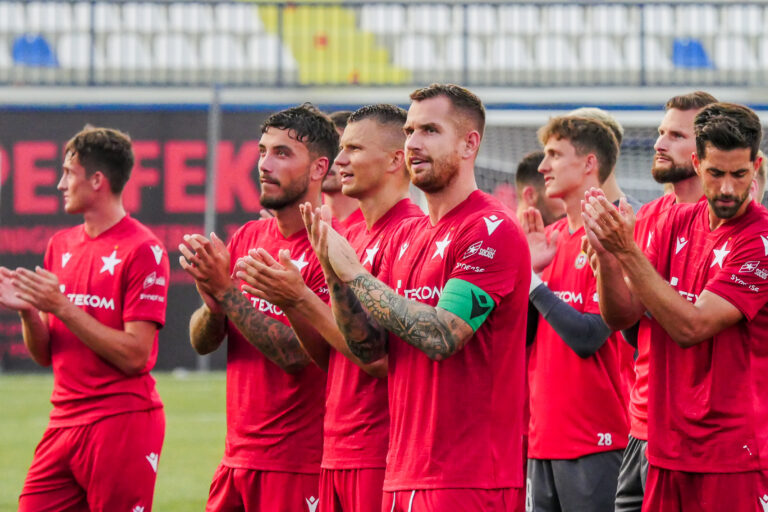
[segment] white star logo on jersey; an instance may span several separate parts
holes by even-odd
[[[726,250],[727,240],[722,247],[723,248],[713,250],[715,257],[710,267],[711,268],[718,264],[722,269],[723,265],[725,256],[732,251]]]
[[[679,237],[677,240],[676,245],[676,249],[675,254],[678,254],[685,246],[688,242],[684,237]]]
[[[449,238],[449,234],[446,234],[445,238],[441,241],[435,241],[436,246],[436,250],[431,259],[434,259],[438,254],[441,258],[444,258],[444,253],[445,249],[450,242]]]
[[[404,253],[407,249],[409,245],[408,242],[404,242],[406,243],[403,243],[400,249],[399,255],[398,259],[402,258],[402,257]]]
[[[314,497],[315,496],[310,496],[309,498],[305,498],[305,499],[308,509],[309,512],[315,512],[317,508],[319,503],[319,499]]]
[[[62,262],[61,264],[62,268],[66,267],[66,266],[72,255],[71,253],[67,252],[62,255]]]
[[[104,264],[100,271],[100,273],[107,271],[112,275],[114,275],[115,266],[122,261],[116,257],[116,250],[113,251],[110,256],[106,257],[101,257]]]
[[[378,239],[376,244],[373,248],[369,249],[366,249],[366,256],[364,262],[363,260],[363,265],[370,264],[372,267],[373,261],[373,260],[375,256],[379,250],[379,242]]]
[[[159,455],[156,453],[152,452],[145,457],[147,461],[148,461],[152,468],[156,474],[157,470],[159,459]]]
[[[765,256],[768,256],[768,237],[762,236],[764,235],[760,235],[762,241],[764,245]]]
[[[483,217],[487,228],[488,233],[490,236],[503,221],[505,219],[499,219],[496,215],[492,215],[489,217]]]
[[[159,245],[154,245],[149,247],[151,248],[157,264],[159,265],[162,259],[163,254],[163,250],[161,246]]]
[[[291,262],[297,267],[299,271],[303,270],[304,267],[308,265],[309,262],[305,260],[305,253],[302,253],[301,257],[297,260],[295,260],[291,259]]]
[[[646,245],[646,248],[650,247],[653,235],[653,231],[649,231],[648,237]]]

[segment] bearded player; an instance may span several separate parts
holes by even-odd
[[[160,242],[147,228],[126,214],[121,195],[134,163],[131,141],[125,134],[109,128],[86,128],[67,142],[63,173],[58,186],[64,197],[65,212],[83,215],[85,223],[56,233],[48,243],[43,268],[10,270],[0,267],[0,305],[19,311],[25,345],[35,363],[53,367],[54,384],[50,422],[36,451],[19,500],[19,511],[29,512],[75,510],[107,511],[122,510],[151,510],[155,480],[165,429],[165,416],[150,373],[157,359],[157,334],[165,319],[169,266],[167,255]]]

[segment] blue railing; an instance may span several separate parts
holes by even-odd
[[[768,82],[768,8],[763,2],[691,3],[518,3],[387,3],[365,2],[320,3],[124,1],[49,0],[21,1],[0,0],[0,84],[123,85],[201,85],[217,83],[233,86],[412,85],[436,80],[454,81],[473,86],[631,86],[650,85],[759,86]]]

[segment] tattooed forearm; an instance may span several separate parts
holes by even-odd
[[[386,344],[387,336],[385,331],[369,316],[352,290],[344,284],[337,282],[331,283],[332,305],[337,324],[346,341],[351,352],[364,363],[368,363],[378,360],[386,354]]]
[[[467,327],[462,327],[454,315],[424,304],[409,300],[399,295],[369,274],[359,274],[348,284],[362,305],[381,326],[422,351],[432,360],[442,360],[453,354],[461,348],[469,336],[465,336]]]
[[[221,300],[221,305],[228,317],[248,341],[263,353],[266,357],[289,373],[299,371],[309,363],[310,359],[300,345],[291,327],[284,324],[255,310],[252,303],[236,287],[231,287],[224,295]]]

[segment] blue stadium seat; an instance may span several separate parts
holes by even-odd
[[[673,42],[673,50],[672,61],[675,67],[687,69],[713,69],[714,65],[701,41],[694,38],[675,38]]]
[[[58,61],[55,52],[47,40],[42,35],[34,34],[27,34],[17,37],[14,41],[12,49],[12,56],[15,64],[19,65],[37,67],[58,67]]]

